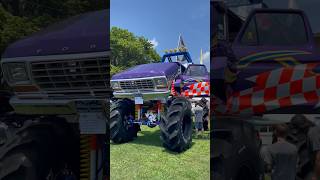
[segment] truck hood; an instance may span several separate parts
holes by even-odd
[[[209,75],[201,76],[192,76],[182,75],[181,78],[182,81],[187,82],[208,82],[209,80]]]
[[[73,54],[83,53],[104,52],[110,50],[109,43],[109,10],[103,10],[99,11],[91,12],[76,16],[50,26],[23,39],[17,41],[8,46],[1,58],[29,57],[32,56],[39,56]]]
[[[173,75],[178,71],[179,65],[176,63],[153,63],[149,64],[144,64],[133,67],[123,72],[116,74],[112,77],[112,80],[123,79],[141,78],[145,77],[164,76],[168,77]]]

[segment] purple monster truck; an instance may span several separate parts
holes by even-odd
[[[210,101],[210,84],[209,73],[207,70],[206,66],[202,64],[190,64],[184,72],[184,73],[179,76],[176,79],[174,83],[175,90],[176,94],[189,98],[192,103],[193,101],[192,105],[199,104],[203,109],[203,127],[205,131],[209,130],[209,105],[208,105]]]
[[[100,10],[79,15],[50,26],[37,33],[28,36],[9,45],[1,56],[1,74],[3,73],[3,82],[0,74],[0,176],[0,180],[15,179],[30,179],[34,180],[53,179],[68,171],[75,175],[77,179],[101,179],[108,174],[106,164],[100,165],[106,155],[105,144],[108,133],[106,126],[107,117],[104,113],[106,109],[104,105],[109,101],[110,88],[108,79],[109,75],[110,52],[109,39],[109,10]],[[8,93],[1,91],[2,84],[8,84],[13,93]],[[89,149],[91,142],[100,144],[97,149]],[[101,152],[91,156],[89,152]],[[87,163],[96,164],[88,168]],[[60,177],[64,179],[69,177]]]
[[[204,80],[208,80],[208,74],[206,68],[202,69],[203,66],[193,65],[189,53],[184,49],[181,48],[164,55],[161,63],[156,63],[139,65],[117,74],[112,77],[111,83],[115,100],[112,102],[110,112],[110,132],[112,141],[116,143],[121,143],[129,141],[136,137],[141,125],[146,125],[150,127],[160,126],[161,133],[161,137],[164,147],[172,151],[180,152],[185,150],[191,145],[192,139],[192,104],[189,97],[181,95],[183,84],[187,86],[192,85],[187,80],[194,78]],[[177,62],[173,62],[173,56],[177,56]],[[183,56],[183,60],[178,60],[179,56]],[[198,73],[196,77],[194,73]],[[196,69],[192,68],[189,67],[196,67]]]
[[[271,120],[264,117],[276,117],[280,114],[319,114],[320,80],[320,57],[317,52],[312,31],[305,13],[300,10],[286,9],[254,9],[243,22],[243,16],[238,16],[233,8],[228,8],[226,4],[220,1],[211,1],[212,38],[211,61],[211,83],[214,89],[211,107],[214,113],[213,130],[211,135],[213,139],[211,155],[211,168],[213,179],[245,179],[250,180],[263,178],[263,165],[259,155],[259,150],[261,142],[257,133],[258,127],[279,123],[288,122],[284,120]],[[297,168],[297,179],[304,179],[310,171],[310,157],[308,153],[305,127],[298,127],[293,123],[288,123],[289,129],[288,141],[297,145],[300,159]]]

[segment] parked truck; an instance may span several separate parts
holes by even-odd
[[[12,93],[0,93],[0,111],[0,179],[7,179],[48,180],[73,178],[78,179],[97,179],[101,180],[107,176],[108,148],[107,120],[108,113],[106,105],[109,100],[109,65],[110,61],[108,10],[102,10],[76,16],[51,26],[41,31],[9,45],[1,57],[1,66],[4,82],[9,85]]]
[[[265,114],[319,114],[320,67],[319,56],[316,50],[313,34],[307,16],[303,11],[295,9],[276,9],[264,8],[260,9],[252,8],[251,12],[245,16],[240,16],[223,1],[211,1],[211,30],[212,34],[211,65],[211,81],[213,97],[211,107],[214,113],[213,120],[211,166],[212,175],[214,179],[253,179],[263,179],[264,175],[263,162],[259,154],[261,142],[256,127],[275,124],[284,122],[266,118]],[[301,127],[297,127],[295,124],[289,123],[290,130],[288,140],[298,146],[299,160],[297,168],[297,179],[305,179],[311,171],[310,160],[310,154],[307,149],[307,131]]]
[[[161,137],[164,147],[172,151],[181,152],[190,147],[192,140],[192,131],[193,127],[192,114],[192,104],[196,98],[206,97],[208,99],[210,94],[209,83],[209,73],[204,65],[197,65],[193,64],[191,57],[185,46],[182,46],[166,52],[159,63],[144,64],[133,67],[123,72],[114,75],[111,80],[113,91],[114,100],[111,104],[110,115],[110,128],[111,140],[115,143],[121,143],[130,141],[137,137],[137,133],[140,129],[140,125],[146,125],[150,127],[160,126],[161,133]]]

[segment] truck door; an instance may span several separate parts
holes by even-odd
[[[320,79],[319,72],[319,58],[315,57],[314,48],[314,44],[311,31],[308,20],[302,11],[294,10],[275,10],[263,9],[253,11],[248,17],[237,37],[232,45],[232,50],[237,60],[237,79],[231,84],[232,90],[232,95],[228,99],[230,112],[239,113],[259,114],[264,113],[315,113],[318,106],[319,98]]]

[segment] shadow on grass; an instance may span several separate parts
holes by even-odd
[[[192,142],[189,148],[182,152],[177,152],[171,151],[167,149],[164,148],[163,151],[164,152],[174,155],[177,155],[185,153],[187,151],[192,148],[192,147],[195,143],[196,142]]]
[[[182,154],[180,153],[173,152],[168,150],[163,147],[162,142],[160,138],[160,129],[156,129],[158,130],[152,132],[148,131],[140,131],[140,136],[139,136],[133,141],[129,143],[145,145],[150,146],[160,147],[164,149],[162,150],[171,154]],[[190,148],[196,143],[192,142]]]
[[[138,137],[136,138],[132,141],[129,143],[145,145],[151,146],[162,147],[162,143],[160,137],[160,129],[155,130],[157,131],[151,131],[153,132],[147,131],[141,131],[138,133]]]
[[[208,131],[204,131],[197,134],[195,130],[194,129],[192,136],[193,139],[204,140],[210,140],[210,132]]]
[[[168,150],[167,149],[163,147],[162,142],[160,138],[160,129],[158,129],[154,131],[143,131],[143,130],[138,132],[138,137],[131,141],[126,143],[137,144],[142,145],[159,147],[163,148],[163,152],[164,151],[171,154],[180,154],[184,152],[179,153]],[[207,135],[201,134],[205,136],[196,136],[193,131],[192,139],[209,139]],[[122,144],[117,144],[112,142],[109,144],[116,145],[120,145]],[[194,142],[192,142],[189,149],[196,143]]]
[[[131,141],[125,143],[138,144],[151,146],[162,147],[162,143],[160,137],[160,129],[158,129],[158,130],[150,132],[151,131],[143,131],[143,130],[138,132],[138,137],[137,137],[133,139],[135,140]],[[124,143],[122,143],[118,144],[111,141],[110,140],[110,144],[113,145],[120,145]]]

